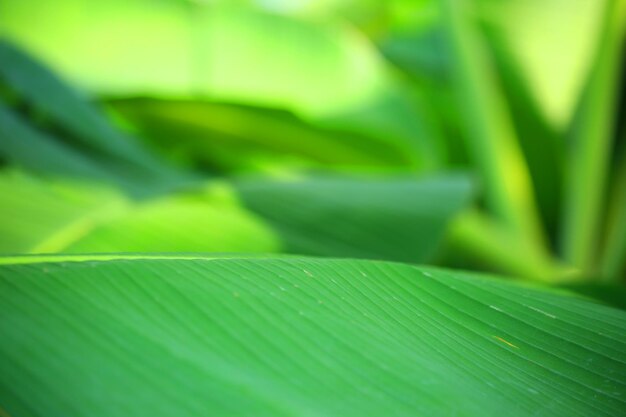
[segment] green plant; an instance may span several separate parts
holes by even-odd
[[[587,2],[552,0],[545,2],[476,0],[275,2],[271,12],[256,2],[169,0],[54,1],[18,0],[0,3],[0,254],[0,415],[356,415],[621,415],[626,397],[626,312],[602,304],[624,308],[626,261],[626,147],[619,53],[626,30],[626,4],[618,0]],[[559,55],[558,71],[544,65],[557,51]],[[57,73],[89,93],[89,97],[70,86]],[[543,42],[548,31],[561,35]]]

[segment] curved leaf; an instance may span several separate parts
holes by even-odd
[[[207,415],[234,416],[483,416],[487,415],[622,416],[626,399],[626,313],[570,296],[461,273],[370,261],[299,259],[224,259],[171,257],[122,259],[81,257],[3,259],[0,271],[0,405],[11,417],[36,415],[109,416],[184,416]]]

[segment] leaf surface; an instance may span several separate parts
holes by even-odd
[[[138,416],[252,415],[257,416],[417,416],[543,415],[548,416],[617,416],[623,413],[626,394],[626,313],[568,295],[457,272],[369,261],[302,259],[224,259],[172,256],[125,259],[121,257],[3,258],[0,268],[0,404],[9,415]]]

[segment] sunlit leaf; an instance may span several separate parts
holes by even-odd
[[[71,184],[54,181],[45,181],[17,172],[1,172],[0,177],[0,219],[0,253],[20,253],[57,251],[64,247],[68,241],[73,241],[91,229],[97,223],[124,210],[126,201],[116,193],[103,187],[96,188],[83,184]]]
[[[137,252],[168,252],[181,251],[204,252],[276,252],[281,248],[278,240],[269,227],[260,219],[240,208],[234,200],[199,190],[193,193],[165,196],[139,201],[130,200],[118,192],[90,183],[65,182],[45,180],[14,172],[5,172],[0,175],[0,217],[5,220],[0,222],[0,253],[112,252],[116,251]]]
[[[69,245],[62,252],[88,253],[120,251],[129,252],[236,252],[251,253],[280,251],[280,243],[274,232],[260,219],[234,204],[212,200],[208,195],[196,194],[158,198],[152,201],[137,204],[125,215],[101,224],[89,233]]]

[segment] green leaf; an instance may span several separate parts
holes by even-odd
[[[215,186],[212,192],[199,190],[185,194],[174,194],[146,200],[132,201],[117,191],[88,183],[44,180],[17,172],[0,172],[0,194],[4,196],[0,204],[0,253],[113,252],[171,252],[178,251],[201,252],[277,252],[280,247],[276,237],[263,221],[240,207],[232,197],[221,195],[219,187]]]
[[[608,282],[615,282],[622,278],[626,277],[626,125],[624,125],[621,137],[621,143],[617,144],[616,149],[618,155],[615,160],[615,165],[612,174],[612,181],[605,226],[605,238],[603,256],[599,264],[599,273],[602,279]],[[626,120],[622,112],[621,121]]]
[[[411,262],[422,261],[431,257],[436,249],[449,221],[469,203],[472,187],[468,178],[458,175],[426,178],[419,179],[411,176],[369,177],[321,177],[288,181],[247,180],[234,183],[244,205],[264,218],[277,230],[284,243],[286,252],[313,255],[384,259]]]
[[[534,250],[528,247],[526,242],[521,241],[511,234],[501,223],[486,215],[482,211],[474,209],[463,211],[449,226],[450,231],[446,235],[446,245],[443,251],[443,264],[463,269],[489,271],[528,279],[548,282],[571,281],[571,270],[550,259],[528,256]]]
[[[515,52],[504,40],[501,32],[494,28],[489,28],[486,32],[488,41],[492,50],[511,114],[519,142],[529,170],[538,207],[542,216],[542,222],[549,237],[555,237],[560,222],[561,204],[564,170],[563,146],[564,134],[562,130],[555,127],[536,98],[530,85],[522,71],[522,65],[518,62]]]
[[[174,195],[138,203],[123,216],[101,223],[87,234],[68,245],[62,252],[85,253],[110,252],[122,251],[127,252],[241,252],[245,253],[280,252],[280,244],[276,235],[263,221],[240,207],[234,202],[221,201],[206,194],[198,192],[190,195]]]
[[[350,26],[336,23],[314,22],[255,11],[241,7],[230,7],[166,0],[160,1],[157,7],[149,0],[114,0],[96,3],[86,0],[58,0],[54,6],[42,0],[0,4],[0,27],[6,36],[39,56],[63,74],[100,93],[116,96],[147,96],[161,98],[208,98],[212,100],[290,110],[309,121],[320,125],[402,142],[411,147],[422,169],[431,169],[437,166],[439,156],[436,144],[430,136],[431,129],[411,98],[407,96],[380,55],[370,43]],[[94,43],[106,45],[106,53],[93,54]],[[37,24],[41,31],[26,30]],[[110,20],[115,19],[115,30],[111,30]],[[45,30],[48,25],[64,30]]]
[[[40,131],[29,124],[23,117],[7,108],[0,102],[0,154],[7,162],[34,172],[87,178],[113,182],[117,179],[96,161],[88,156],[58,141],[55,137]]]
[[[64,247],[68,241],[73,241],[91,229],[95,224],[124,210],[128,202],[117,193],[102,187],[94,187],[88,184],[46,181],[18,172],[0,171],[0,209],[0,253],[20,253],[57,251]]]
[[[570,296],[463,273],[370,261],[299,259],[226,259],[155,256],[127,258],[122,257],[4,258],[0,270],[0,404],[7,414],[16,417],[35,415],[110,416],[190,416],[195,415],[314,416],[321,415],[354,416],[479,416],[492,415],[617,416],[623,414],[626,395],[626,313]]]
[[[340,130],[321,129],[288,112],[263,108],[202,101],[127,99],[110,101],[112,107],[166,151],[185,152],[194,162],[230,167],[233,162],[241,164],[246,159],[241,157],[242,153],[249,151],[251,159],[261,153],[272,154],[274,163],[279,156],[299,157],[324,166],[375,167],[387,166],[413,168],[418,165],[419,158],[414,155],[414,149],[405,142],[394,140],[393,136],[371,136],[350,134]],[[223,154],[233,155],[229,158],[219,158]]]
[[[156,159],[145,149],[134,143],[132,139],[123,135],[91,104],[40,64],[29,57],[6,41],[0,40],[0,82],[13,91],[25,102],[49,118],[53,126],[62,128],[64,132],[59,136],[69,149],[65,153],[65,162],[73,165],[83,162],[71,159],[85,160],[90,159],[93,166],[109,161],[109,172],[120,171],[130,177],[143,177],[152,181],[163,181],[174,178],[179,174]],[[53,143],[37,146],[33,143],[23,143],[28,140],[32,142],[37,133],[28,133],[24,130],[34,130],[35,127],[18,127],[15,120],[5,120],[10,116],[2,114],[1,124],[6,125],[2,132],[8,142],[14,141],[21,142],[21,146],[31,147],[29,153],[36,157],[40,153],[44,160],[49,149],[63,147],[63,145]],[[40,139],[50,141],[49,137],[38,135]],[[47,164],[43,163],[41,169]],[[60,150],[53,153],[59,154]]]

